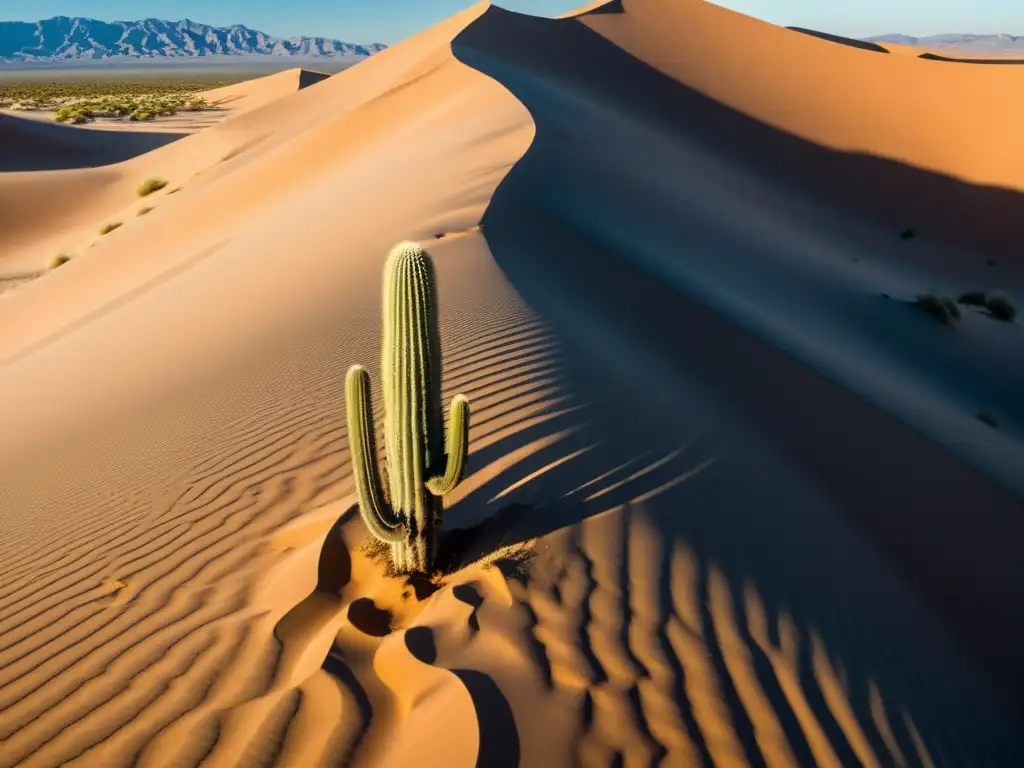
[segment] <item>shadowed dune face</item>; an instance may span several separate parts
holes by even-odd
[[[201,95],[211,104],[220,108],[230,110],[232,115],[258,108],[290,94],[304,89],[327,79],[330,75],[299,68],[287,70],[260,78],[201,92]]]
[[[774,337],[776,345],[913,422],[912,404],[924,394],[919,381],[894,400],[908,355],[919,343],[908,336],[893,346],[884,388],[859,374],[866,335],[876,356],[896,331],[859,278],[827,266],[843,249],[835,228],[809,236],[821,240],[808,248],[795,233],[813,231],[815,217],[831,215],[806,202],[787,211],[773,207],[772,194],[793,201],[781,186],[762,185],[766,176],[842,185],[844,174],[830,175],[832,168],[867,162],[920,181],[917,197],[933,202],[931,176],[896,164],[843,155],[784,136],[709,101],[625,55],[579,23],[567,20],[551,23],[492,10],[452,44],[460,59],[503,82],[531,111],[539,131],[530,151],[497,191],[483,221],[495,259],[525,298],[556,325],[560,338],[575,336],[585,353],[611,367],[623,367],[624,349],[649,348],[652,358],[677,367],[687,379],[730,400],[754,424],[818,478],[854,521],[880,544],[983,658],[993,659],[997,676],[1024,676],[1014,640],[999,627],[1024,623],[1024,604],[1015,586],[1024,577],[1013,544],[1024,532],[1015,467],[1024,457],[1014,436],[990,446],[1010,492],[988,490],[991,480],[872,410],[868,410],[774,348],[764,348],[706,308],[723,310],[755,337]],[[1024,367],[1014,366],[1005,390],[1002,363],[980,348],[968,367],[980,376],[973,386],[958,374],[968,350],[949,349],[949,364],[932,379],[952,385],[936,399],[956,398],[959,388],[978,386],[1021,417],[1013,391],[1024,384]],[[813,314],[820,319],[835,311],[847,290],[853,293],[846,309],[857,322],[815,327],[831,351],[805,346],[799,326],[770,331],[766,313],[801,317],[800,305],[826,296],[831,309]],[[643,302],[618,316],[619,344],[609,344],[596,329],[609,296],[644,296]],[[949,536],[961,514],[980,494],[990,499],[977,523]],[[767,230],[746,237],[730,230],[734,221],[751,226],[762,215],[773,217]],[[699,186],[657,183],[667,164],[678,174],[701,179]],[[818,269],[829,270],[835,290],[807,277]],[[694,202],[693,193],[712,196],[721,188],[729,190],[710,206]],[[872,206],[878,195],[865,189],[852,208]],[[777,279],[789,286],[773,307],[771,282]],[[594,152],[595,140],[618,147],[615,153]],[[764,244],[781,233],[782,253]],[[956,449],[958,426],[949,431],[947,447]],[[758,386],[751,392],[750,370],[758,370]],[[969,424],[974,414],[965,408],[960,424]],[[834,453],[820,451],[822,445],[842,446]],[[578,294],[572,287],[585,281],[589,289]],[[603,380],[609,372],[598,369],[590,375]],[[956,182],[966,195],[976,188]],[[848,366],[838,350],[850,350]]]
[[[1020,59],[1007,57],[992,57],[972,58],[968,56],[951,56],[928,52],[920,54],[919,58],[926,60],[950,62],[964,64],[997,65],[1024,65],[1024,59]]]
[[[0,172],[21,171],[40,171],[94,167],[116,163],[141,155],[177,140],[186,135],[167,132],[133,132],[92,130],[86,131],[73,127],[20,118],[9,114],[0,114]]]
[[[1021,623],[1020,496],[1011,494],[1023,423],[1017,326],[968,315],[956,333],[879,294],[911,298],[923,280],[978,280],[991,272],[981,257],[938,243],[907,243],[867,218],[904,215],[854,184],[846,154],[809,144],[714,102],[612,44],[613,31],[637,43],[636,28],[588,29],[660,7],[666,27],[702,4],[622,1],[578,20],[545,21],[478,6],[346,72],[137,160],[132,175],[174,164],[204,170],[202,178],[0,305],[0,401],[10,403],[0,438],[0,765],[295,766],[829,765],[1022,765],[1015,640]],[[381,345],[380,272],[389,247],[401,239],[421,239],[437,267],[444,401],[465,392],[472,406],[468,476],[446,499],[447,565],[442,579],[390,580],[363,548],[367,533],[355,510],[344,411],[344,371],[358,361],[375,373]],[[115,176],[109,197],[79,215],[90,227],[108,219],[137,181]],[[995,433],[970,415],[976,399],[999,412],[1005,426]],[[843,47],[766,27],[821,51]],[[836,162],[839,191],[817,195]]]

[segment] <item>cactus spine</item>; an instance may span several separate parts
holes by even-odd
[[[454,489],[464,474],[468,449],[469,406],[466,397],[456,394],[451,403],[446,442],[444,434],[440,384],[441,373],[440,346],[436,311],[437,299],[432,260],[417,243],[404,242],[391,250],[384,271],[383,302],[384,333],[381,368],[385,412],[384,433],[389,494],[387,499],[377,466],[369,376],[359,364],[349,369],[346,380],[348,431],[360,512],[372,535],[391,546],[392,563],[397,573],[430,572],[435,562],[443,512],[443,495]]]

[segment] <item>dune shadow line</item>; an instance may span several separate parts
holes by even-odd
[[[572,93],[730,159],[736,164],[894,225],[909,221],[956,244],[999,253],[1015,253],[1019,248],[1024,196],[1017,191],[976,185],[886,159],[829,149],[778,130],[730,108],[662,74],[577,21],[531,18],[492,7],[452,41],[455,58],[504,85],[531,112],[537,129],[533,145],[501,183],[482,218],[495,262],[527,303],[556,326],[559,308],[547,298],[645,296],[622,314],[618,326],[699,381],[702,389],[717,393],[819,481],[852,521],[884,552],[1017,704],[1024,701],[1024,660],[1013,638],[1024,630],[1024,563],[1016,549],[1024,534],[1019,498],[992,488],[992,481],[935,443],[736,326],[712,310],[693,302],[680,301],[670,285],[582,233],[566,227],[550,209],[543,184],[558,184],[577,170],[567,157],[567,130],[553,104],[564,93]],[[590,392],[608,372],[595,364],[587,379]],[[885,444],[867,445],[864,434],[889,435]],[[475,492],[491,498],[506,477]],[[669,306],[676,312],[669,327],[657,308]],[[851,482],[850,465],[860,466],[863,482]],[[579,330],[563,323],[563,339]],[[815,448],[824,444],[842,446],[841,452]],[[963,525],[964,509],[971,509],[971,525]],[[814,413],[814,419],[794,419],[799,413]],[[973,502],[978,497],[991,500],[983,507]]]
[[[573,18],[553,19],[526,17],[493,6],[452,40],[454,57],[505,85],[532,112],[528,90],[541,79],[550,87],[586,93],[638,121],[704,145],[709,152],[730,157],[752,171],[761,172],[818,199],[831,200],[887,225],[896,233],[911,225],[930,237],[1007,258],[1018,254],[1024,211],[1024,194],[1014,189],[976,184],[879,156],[831,149],[770,126],[658,71]]]
[[[185,137],[187,133],[157,131],[123,131],[73,127],[0,113],[0,172],[64,170],[101,167],[122,162],[164,146]]]

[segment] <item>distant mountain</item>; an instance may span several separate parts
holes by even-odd
[[[895,33],[863,38],[864,41],[879,43],[893,43],[935,49],[939,48],[963,50],[990,51],[1024,51],[1024,36],[1015,36],[1007,34],[943,34],[921,37],[917,37]]]
[[[87,59],[124,58],[156,59],[167,58],[244,56],[300,57],[304,58],[371,55],[387,47],[379,43],[359,44],[318,37],[277,38],[241,25],[216,27],[187,20],[167,21],[156,19],[106,22],[88,18],[58,16],[36,22],[0,21],[0,62],[70,61]]]

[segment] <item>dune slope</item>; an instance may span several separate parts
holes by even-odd
[[[327,78],[326,74],[300,68],[294,68],[256,79],[205,91],[201,93],[208,103],[220,108],[230,110],[232,116],[264,105],[296,91],[306,88]]]
[[[75,127],[25,119],[9,114],[0,114],[0,172],[54,170],[83,167],[91,167],[120,162],[147,152],[180,138],[181,134],[152,132],[127,134],[109,131],[83,131]]]
[[[1023,762],[1016,637],[1024,615],[1013,543],[1020,540],[1021,495],[1009,468],[1020,454],[1019,365],[1006,363],[1022,329],[970,313],[954,331],[903,304],[924,283],[990,279],[984,255],[940,234],[906,244],[883,223],[891,208],[841,186],[823,197],[813,161],[832,152],[820,114],[783,140],[762,90],[723,106],[739,63],[662,61],[665,29],[704,3],[626,0],[560,20],[532,19],[481,4],[336,76],[109,171],[107,196],[74,214],[89,228],[125,209],[130,177],[180,166],[203,174],[66,265],[0,301],[0,397],[9,404],[0,438],[0,765],[597,765],[1011,765]],[[359,361],[379,387],[380,270],[390,245],[418,238],[437,264],[446,401],[460,391],[473,403],[468,477],[447,499],[450,561],[443,584],[391,579],[360,548],[367,534],[355,510],[343,408],[343,372]],[[745,29],[751,49],[824,66],[832,53],[907,63],[724,14],[692,18],[712,40]],[[25,226],[13,264],[48,236]],[[999,263],[1001,287],[1020,288],[1019,265]],[[1000,413],[999,431],[973,420],[974,405]],[[58,182],[24,173],[7,191]],[[863,135],[853,153],[896,151]],[[841,121],[844,80],[832,98]]]

